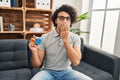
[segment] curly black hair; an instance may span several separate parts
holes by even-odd
[[[69,14],[71,19],[71,25],[77,21],[77,15],[76,8],[75,10],[72,6],[65,4],[60,7],[61,8],[55,9],[57,10],[53,13],[52,20],[55,27],[58,25],[55,23],[56,18],[57,20],[58,14],[58,13],[63,11]]]

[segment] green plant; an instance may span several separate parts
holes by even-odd
[[[88,19],[89,17],[88,16],[88,12],[81,14],[77,17],[77,22],[76,23],[81,21],[84,20]],[[82,31],[79,30],[81,29],[77,28],[72,28],[71,26],[70,31],[79,35],[81,34],[79,33],[82,33]],[[88,32],[83,32],[84,33],[90,33]]]
[[[82,20],[88,19],[89,17],[88,16],[88,12],[81,14],[77,17],[77,22],[81,21]]]

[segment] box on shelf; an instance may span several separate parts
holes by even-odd
[[[4,1],[2,0],[0,0],[0,6],[4,6]]]
[[[4,5],[7,7],[11,7],[11,0],[4,0]]]
[[[50,9],[50,0],[36,0],[35,5],[36,8],[39,9]]]
[[[30,28],[30,31],[33,32],[41,32],[45,29],[41,28]]]
[[[11,7],[11,0],[0,0],[0,6],[9,7]]]

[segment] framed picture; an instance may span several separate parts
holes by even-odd
[[[3,32],[3,18],[4,17],[0,16],[0,31]]]

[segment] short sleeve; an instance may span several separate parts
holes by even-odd
[[[81,40],[79,35],[75,35],[74,38],[73,46],[78,46],[79,48],[81,44]]]

